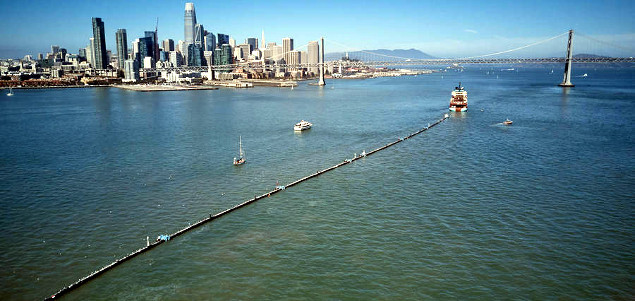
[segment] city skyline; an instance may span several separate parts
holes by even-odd
[[[417,49],[435,56],[450,57],[477,55],[523,45],[562,33],[571,28],[605,41],[631,48],[635,45],[635,30],[629,20],[635,5],[629,1],[610,1],[599,3],[577,3],[572,1],[519,3],[475,1],[459,5],[435,2],[420,3],[407,1],[362,4],[356,1],[307,3],[299,7],[286,5],[282,0],[265,3],[239,2],[230,7],[223,3],[194,2],[197,19],[210,32],[228,34],[240,44],[247,38],[259,38],[263,29],[267,40],[281,43],[284,37],[292,37],[298,47],[325,36],[328,44],[327,52],[385,48],[390,49]],[[171,2],[161,5],[148,1],[129,3],[121,1],[99,2],[73,2],[51,3],[43,1],[30,1],[28,10],[6,1],[0,4],[7,16],[0,21],[0,39],[6,41],[0,48],[0,58],[16,58],[45,52],[53,45],[59,45],[70,53],[77,53],[78,49],[86,47],[92,34],[90,24],[92,17],[101,18],[105,25],[106,49],[116,52],[115,33],[117,29],[127,29],[129,43],[154,27],[159,17],[158,40],[172,39],[176,42],[185,39],[183,31],[183,10],[187,1]],[[11,22],[19,22],[24,19],[35,19],[39,22],[22,22],[20,26],[10,26]],[[328,41],[337,41],[357,48],[349,49]],[[614,55],[620,55],[620,49],[615,48]],[[282,20],[289,20],[287,25]]]

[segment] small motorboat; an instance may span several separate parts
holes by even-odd
[[[10,89],[9,87],[9,93],[5,94],[8,96],[13,96],[14,94],[11,87]]]
[[[503,123],[503,125],[512,125],[513,121],[512,121],[508,119],[506,119]]]

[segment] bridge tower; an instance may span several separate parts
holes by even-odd
[[[572,58],[572,42],[574,30],[570,30],[569,32],[569,36],[567,50],[567,57],[566,57],[564,73],[563,82],[559,84],[559,86],[564,87],[574,87],[570,80],[571,76],[571,70],[572,64],[571,66]]]
[[[324,39],[322,36],[321,41],[320,61],[319,64],[319,73],[320,71],[318,86],[323,86],[325,85],[324,74]]]

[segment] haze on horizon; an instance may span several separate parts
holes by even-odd
[[[412,1],[398,0],[387,2],[338,1],[323,1],[312,3],[302,3],[286,1],[235,1],[231,2],[183,1],[158,2],[145,0],[131,2],[119,0],[94,2],[90,1],[69,1],[55,2],[35,0],[27,2],[0,1],[0,9],[4,12],[0,24],[0,59],[15,58],[49,52],[51,45],[58,45],[73,53],[86,46],[92,34],[91,17],[100,17],[105,22],[107,49],[115,51],[115,31],[119,28],[127,29],[129,42],[143,35],[144,31],[154,30],[157,17],[159,39],[183,40],[183,15],[186,2],[194,2],[198,21],[210,32],[228,34],[240,43],[248,37],[260,38],[263,29],[266,41],[280,44],[282,37],[293,37],[297,48],[322,36],[326,37],[326,53],[368,49],[416,49],[437,57],[467,57],[511,49],[546,39],[573,29],[578,33],[608,43],[600,44],[579,37],[574,40],[574,53],[590,53],[612,56],[635,56],[635,29],[632,20],[635,10],[635,2],[622,0],[606,1],[540,1],[522,2],[500,1],[472,1],[460,4],[441,1]],[[529,50],[525,55],[542,56],[564,55],[564,37]]]

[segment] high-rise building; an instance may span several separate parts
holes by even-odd
[[[260,49],[264,49],[266,48],[265,39],[264,28],[262,31],[261,44]]]
[[[250,49],[249,53],[254,50],[257,49],[258,49],[258,39],[256,38],[247,38],[245,42],[246,44],[250,45]]]
[[[96,62],[95,55],[95,40],[94,38],[90,38],[89,49],[87,49],[88,62],[90,63],[93,68],[96,68],[96,65],[95,60]]]
[[[174,51],[170,51],[169,56],[169,60],[173,68],[174,67],[180,67],[182,64],[182,57],[180,52]]]
[[[290,60],[290,52],[295,49],[294,48],[293,43],[293,39],[291,38],[284,38],[282,39],[283,55],[284,61],[288,63]]]
[[[196,15],[193,3],[187,3],[185,4],[184,27],[184,41],[186,44],[190,44],[194,43],[195,24],[197,23],[196,19]]]
[[[292,70],[298,70],[298,68],[296,65],[300,64],[300,52],[297,50],[293,50],[288,53],[289,60],[287,61],[287,65],[292,65],[294,66],[289,68]]]
[[[197,24],[195,25],[194,34],[194,44],[201,48],[205,47],[204,46],[204,42],[205,32],[204,28],[202,24]]]
[[[310,64],[310,67],[308,67],[308,72],[313,73],[314,75],[318,73],[318,69],[317,65],[319,61],[319,45],[317,41],[310,41],[308,44],[307,49],[308,53],[307,54],[307,59],[306,63]]]
[[[82,48],[80,49],[79,50],[79,55],[82,56],[82,51],[84,51],[83,54],[84,58],[85,56],[85,50],[86,49]],[[42,53],[38,53],[38,57],[37,55],[38,60],[43,60],[43,55]]]
[[[216,38],[214,34],[212,33],[208,33],[205,37],[204,39],[205,51],[213,51],[216,47]]]
[[[119,69],[124,69],[125,67],[125,60],[127,60],[127,55],[128,51],[127,44],[127,34],[125,29],[118,29],[116,32],[116,43],[117,51],[118,65]]]
[[[158,56],[158,51],[159,51],[157,46],[156,35],[155,31],[146,31],[144,32],[145,38],[146,38],[150,39],[151,43],[147,57],[148,56],[149,56],[155,59],[155,63]]]
[[[143,37],[145,38],[141,38],[137,39],[138,45],[138,53],[136,58],[135,59],[139,61],[139,64],[141,68],[153,68],[150,66],[146,66],[145,62],[145,58],[148,57],[152,57],[153,40],[151,37]]]
[[[140,80],[139,71],[139,64],[137,60],[126,60],[124,63],[124,69],[125,81],[135,82]]]
[[[272,48],[273,52],[272,53],[272,59],[277,62],[283,60],[283,46],[279,45],[274,45]]]
[[[229,45],[233,48],[237,47],[236,46],[236,42],[234,38],[232,37],[230,37],[229,40]]]
[[[106,50],[106,46],[104,30],[104,23],[101,18],[92,18],[92,23],[94,43],[93,53],[95,58],[95,63],[94,68],[99,69],[106,69],[109,62],[107,56]]]
[[[229,44],[229,36],[225,34],[218,33],[217,36],[217,45],[220,46],[224,44]]]
[[[240,49],[240,56],[236,55],[237,58],[240,59],[247,60],[251,52],[250,49],[251,46],[248,44],[239,44],[241,45],[237,45],[235,49]]]
[[[53,54],[57,54],[59,52],[59,48],[61,48],[57,45],[51,45],[51,53]]]
[[[169,52],[174,51],[175,49],[175,47],[174,40],[170,39],[165,39],[162,46],[164,51]]]
[[[203,64],[203,52],[202,48],[195,44],[189,44],[188,47],[187,58],[188,66],[202,66]]]
[[[228,65],[233,63],[233,57],[231,49],[231,46],[228,44],[224,44],[222,45],[218,45],[214,52],[213,57],[214,55],[213,64],[216,65]],[[227,70],[221,70],[221,72],[227,72],[232,71],[228,68]]]

